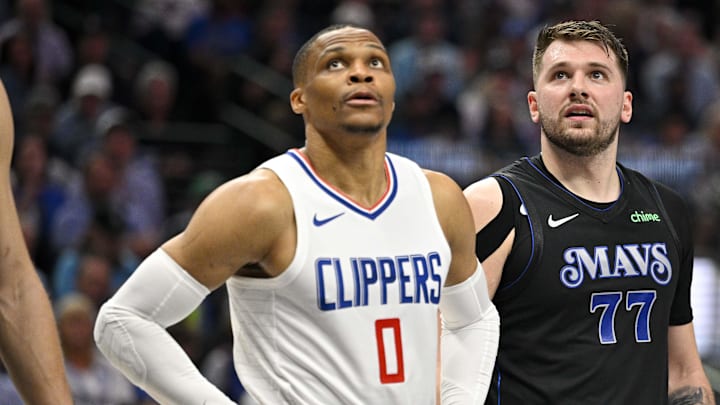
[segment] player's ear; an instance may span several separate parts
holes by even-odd
[[[624,123],[628,123],[631,121],[633,108],[632,104],[633,96],[630,91],[625,91],[623,96],[623,100],[621,116],[621,121]]]
[[[539,123],[539,116],[537,100],[537,95],[535,91],[529,91],[527,97],[529,111],[531,118],[534,123]]]
[[[291,108],[294,113],[299,115],[304,113],[305,105],[304,92],[302,88],[295,88],[290,94],[290,102]]]

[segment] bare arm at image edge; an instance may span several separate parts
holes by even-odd
[[[0,355],[13,382],[24,401],[29,404],[73,404],[66,377],[57,329],[49,298],[35,270],[24,241],[11,189],[9,173],[14,139],[14,130],[10,108],[4,86],[0,83],[0,183]]]

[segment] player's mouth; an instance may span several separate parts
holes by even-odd
[[[353,106],[373,106],[379,104],[379,99],[376,94],[370,91],[364,90],[359,90],[350,93],[344,97],[344,102],[347,104]]]
[[[583,120],[590,119],[594,117],[593,111],[591,107],[587,105],[581,104],[577,104],[570,107],[565,110],[565,117],[574,120]]]

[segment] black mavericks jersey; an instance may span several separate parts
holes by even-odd
[[[619,199],[611,204],[594,204],[573,195],[547,172],[539,156],[522,159],[494,174],[503,189],[504,204],[510,204],[514,218],[515,240],[494,299],[501,320],[500,341],[497,361],[486,404],[498,405],[521,404],[610,404],[655,405],[667,403],[668,327],[692,321],[689,295],[693,255],[688,215],[680,196],[637,172],[618,165],[617,169],[622,186]]]

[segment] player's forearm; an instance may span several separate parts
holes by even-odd
[[[66,378],[62,354],[55,322],[47,295],[39,279],[32,269],[10,268],[5,268],[0,271],[26,271],[30,273],[14,279],[2,278],[3,287],[0,293],[0,350],[3,361],[14,384],[27,404],[73,404]],[[9,265],[5,262],[3,266]]]
[[[668,389],[669,405],[697,405],[715,404],[714,394],[698,353],[695,348],[693,328],[692,323],[688,324],[670,327],[669,332]]]
[[[713,393],[710,387],[704,384],[702,385],[689,385],[678,388],[669,393],[669,405],[715,405],[715,401]]]
[[[55,321],[48,296],[36,272],[24,242],[8,178],[3,176],[0,180],[0,249],[0,354],[10,376],[25,402],[32,404],[72,404],[64,367],[63,358]]]
[[[459,284],[444,289],[440,305],[443,329],[441,340],[441,366],[442,370],[441,401],[443,405],[458,404],[483,404],[487,394],[498,348],[499,336],[499,316],[495,307],[489,297],[483,267],[478,263],[476,271],[471,277]]]
[[[165,328],[182,320],[200,304],[209,291],[189,275],[162,250],[158,250],[147,258],[113,297],[102,306],[95,323],[94,338],[102,353],[135,384],[141,387],[162,404],[231,404],[234,403],[202,375],[181,347],[169,334]]]
[[[445,405],[466,404],[484,404],[488,390],[497,352],[499,336],[499,316],[493,306],[487,310],[482,320],[462,328],[453,330],[444,329],[441,343],[442,357],[441,403]]]
[[[107,304],[102,307],[97,323],[96,338],[98,346],[105,356],[132,382],[143,389],[162,404],[234,404],[220,390],[209,382],[198,370],[186,353],[167,331],[155,322],[143,319],[124,309]]]

